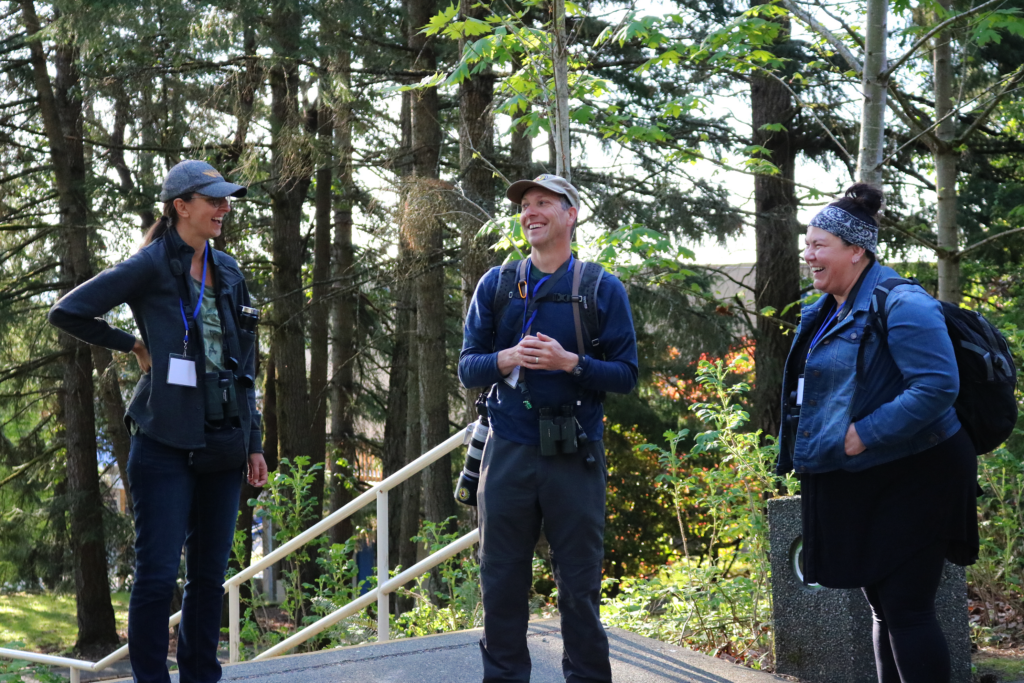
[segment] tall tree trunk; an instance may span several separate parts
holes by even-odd
[[[533,151],[533,141],[527,134],[528,127],[524,122],[512,129],[510,148],[510,158],[513,174],[512,182],[518,179],[533,178],[533,161],[532,157]]]
[[[407,444],[412,437],[419,444],[418,394],[419,388],[416,376],[411,371],[415,366],[413,339],[415,330],[415,303],[412,281],[409,276],[411,255],[407,237],[402,230],[403,220],[398,222],[399,257],[393,287],[395,298],[393,345],[389,373],[388,396],[382,458],[383,476],[388,477],[409,462]],[[393,567],[399,564],[406,568],[415,563],[416,548],[411,539],[418,529],[409,534],[410,527],[406,518],[410,515],[419,516],[421,476],[417,475],[401,485],[401,495],[389,495],[389,519],[393,522],[389,528],[389,564]],[[400,116],[401,144],[396,166],[400,179],[411,173],[410,152],[412,143],[411,122],[411,92],[404,92]],[[394,607],[397,615],[412,608],[412,599],[397,596]],[[414,421],[416,431],[410,434],[410,421]]]
[[[413,566],[417,560],[419,546],[410,540],[420,533],[422,492],[425,487],[425,475],[419,474],[412,477],[403,484],[402,494],[404,502],[401,512],[401,543],[399,551],[399,563],[406,568]],[[409,359],[407,395],[407,416],[406,441],[404,445],[406,462],[413,462],[421,453],[421,434],[419,376],[419,361],[415,354],[410,354]],[[407,611],[413,607],[412,599],[398,599],[396,608],[401,611]],[[410,340],[415,330],[415,312],[408,316]]]
[[[278,420],[277,415],[277,391],[276,362],[274,353],[272,348],[267,359],[263,393],[264,397],[262,419],[264,456],[270,471],[276,471],[280,460]]]
[[[316,173],[315,206],[315,219],[312,296],[308,312],[310,343],[309,395],[311,464],[325,465],[316,478],[309,495],[321,503],[312,522],[318,522],[322,514],[326,482],[328,379],[328,338],[330,323],[330,309],[327,304],[330,285],[332,239],[333,127],[332,115],[322,103],[311,113],[316,121],[316,132],[319,138],[322,158]],[[304,570],[304,576],[311,578],[321,574],[314,556]]]
[[[779,175],[755,175],[755,227],[757,252],[755,283],[756,309],[772,306],[780,318],[794,322],[795,310],[782,317],[784,307],[799,299],[799,256],[796,227],[796,200],[794,192],[795,149],[788,130],[796,113],[790,95],[785,86],[769,76],[754,74],[751,79],[751,95],[753,144],[762,146],[771,151],[769,158],[779,169]],[[785,335],[775,319],[758,318],[756,345],[757,374],[754,417],[756,425],[766,434],[777,435],[781,424],[779,397],[782,389],[782,372],[791,339]],[[773,131],[763,128],[769,124],[782,124],[783,130]],[[788,21],[780,39],[788,40]]]
[[[394,321],[394,337],[389,376],[388,396],[382,458],[383,477],[390,476],[410,462],[408,443],[411,438],[415,438],[418,452],[419,443],[418,394],[419,388],[411,371],[415,366],[415,356],[411,353],[415,321],[410,282],[398,282]],[[407,568],[406,560],[416,552],[410,539],[416,533],[408,534],[404,519],[409,507],[415,507],[414,514],[419,515],[421,476],[417,475],[399,486],[389,497],[389,564],[393,567],[400,564]],[[410,434],[411,421],[415,423],[416,431],[414,435]],[[396,608],[402,611],[403,601],[399,600]],[[418,399],[411,403],[410,397]]]
[[[291,2],[278,0],[273,4],[270,28],[276,51],[274,66],[270,69],[272,157],[272,181],[267,186],[272,208],[271,256],[274,266],[273,347],[277,377],[277,411],[281,458],[310,457],[310,465],[323,461],[323,453],[313,453],[311,418],[306,370],[304,318],[305,300],[302,287],[303,241],[301,232],[302,208],[310,185],[309,162],[303,150],[306,124],[300,110],[298,59],[302,16]],[[321,497],[312,504],[312,512],[301,522],[304,529],[319,521],[322,509],[322,471],[318,485]],[[307,582],[314,578],[302,572],[302,582]]]
[[[103,503],[100,491],[96,447],[92,358],[88,346],[63,333],[59,335],[61,348],[68,353],[65,363],[61,416],[65,431],[66,465],[69,505],[70,535],[74,560],[78,632],[77,649],[104,648],[118,643],[110,597],[103,527]],[[48,139],[58,195],[62,268],[67,291],[88,279],[92,275],[88,242],[88,205],[83,137],[83,108],[76,50],[71,43],[58,43],[53,49],[54,83],[50,81],[49,67],[39,35],[41,28],[33,0],[21,0],[22,17],[29,37],[30,60],[45,132]]]
[[[236,127],[232,142],[225,158],[226,162],[232,166],[238,162],[245,150],[246,141],[250,127],[255,105],[255,96],[263,81],[263,70],[256,56],[257,45],[255,28],[248,25],[243,29],[243,48],[246,56],[244,62],[245,67],[243,72],[237,75],[234,82],[237,89],[235,104]]]
[[[270,472],[277,471],[279,463],[279,440],[277,410],[277,396],[276,363],[272,347],[267,356],[264,379],[262,420],[264,456]],[[283,563],[280,562],[271,567],[275,577],[279,577]],[[263,517],[264,530],[267,523],[266,512]],[[264,548],[264,554],[268,552],[268,548]],[[268,586],[264,581],[264,587]],[[276,596],[271,595],[272,599]]]
[[[869,0],[867,8],[865,43],[865,57],[862,81],[863,98],[857,176],[859,180],[880,187],[882,183],[882,165],[885,136],[885,117],[887,86],[887,79],[883,80],[879,77],[887,68],[886,44],[887,40],[887,18],[889,9],[887,0]]]
[[[495,260],[489,249],[490,240],[476,237],[481,226],[495,214],[495,197],[496,189],[494,175],[487,162],[493,163],[493,121],[491,112],[494,78],[493,72],[488,69],[463,81],[460,87],[460,170],[463,193],[467,201],[462,209],[461,264],[463,319],[467,313],[477,284]],[[462,0],[462,17],[481,19],[486,15],[486,8],[472,0]],[[475,419],[474,401],[481,388],[466,388],[465,393],[467,423]],[[460,52],[464,52],[466,40],[460,40]]]
[[[552,30],[552,55],[554,78],[553,127],[552,134],[555,150],[556,174],[571,182],[572,178],[571,161],[571,148],[569,118],[568,55],[568,46],[565,23],[565,0],[552,0],[551,5],[553,15]]]
[[[356,451],[354,436],[353,411],[356,323],[356,303],[358,296],[356,285],[354,250],[352,238],[353,223],[352,212],[356,191],[352,171],[352,134],[353,114],[350,100],[344,98],[335,113],[335,143],[337,148],[339,176],[338,181],[339,191],[335,202],[334,275],[337,287],[342,293],[333,300],[332,335],[331,428],[332,445],[331,474],[331,511],[336,511],[352,500],[352,496],[344,479],[355,459]],[[344,543],[352,534],[352,522],[348,520],[331,528],[331,543]],[[349,71],[352,54],[345,49],[339,53],[339,76],[344,87],[350,87]],[[348,462],[348,468],[338,465],[339,458]]]
[[[111,444],[112,453],[117,464],[119,477],[122,483],[126,499],[126,512],[130,519],[134,518],[133,506],[127,474],[127,466],[131,443],[129,434],[123,420],[126,411],[122,397],[118,377],[118,367],[108,349],[94,345],[91,349],[93,362],[99,374],[99,397]]]
[[[440,185],[423,181],[437,178],[441,141],[438,94],[435,87],[416,92],[412,102],[412,142],[414,179],[406,193],[405,221],[409,223],[411,214],[419,217],[412,220],[417,261],[416,300],[417,342],[423,451],[442,443],[449,435],[449,405],[448,401],[450,378],[447,368],[445,329],[445,286],[443,266],[444,225],[418,203],[435,202],[434,197],[443,191]],[[424,500],[427,520],[441,522],[455,514],[450,456],[446,455],[424,471]],[[408,45],[416,56],[414,68],[431,72],[437,68],[431,40],[420,31],[436,11],[436,0],[410,0]]]
[[[957,221],[957,166],[958,156],[953,146],[956,130],[956,121],[952,113],[954,105],[954,93],[952,51],[951,46],[952,32],[947,30],[939,33],[935,38],[935,46],[933,52],[933,68],[935,103],[936,130],[932,148],[936,172],[936,186],[937,198],[936,225],[938,241],[938,298],[944,301],[959,302],[961,297],[959,278],[960,272],[960,236]],[[939,0],[939,4],[948,12],[951,0]]]

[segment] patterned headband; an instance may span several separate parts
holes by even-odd
[[[813,217],[809,223],[812,227],[817,227],[837,236],[856,246],[862,247],[868,251],[875,253],[877,243],[878,227],[871,223],[867,222],[836,206],[829,205]]]

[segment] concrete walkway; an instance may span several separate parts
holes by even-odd
[[[477,630],[357,646],[315,653],[283,656],[264,662],[246,662],[224,667],[222,681],[257,681],[265,683],[478,683],[483,676],[478,643],[481,631]],[[614,681],[620,683],[767,683],[785,680],[617,629],[610,629],[609,634]],[[564,683],[561,668],[562,641],[557,620],[531,622],[528,640],[533,661],[532,683]],[[177,683],[179,677],[173,673],[170,681]]]

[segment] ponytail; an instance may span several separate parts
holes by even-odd
[[[139,248],[144,248],[156,240],[164,236],[168,230],[176,226],[178,215],[174,205],[174,199],[164,203],[163,214],[147,231]],[[183,198],[186,202],[191,200],[191,195],[187,195],[179,198]]]

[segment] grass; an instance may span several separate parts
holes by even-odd
[[[1006,651],[995,650],[990,648],[985,648],[973,655],[972,660],[978,675],[977,680],[982,680],[1007,682],[1024,680],[1024,651],[1018,649]],[[988,673],[986,678],[981,677]]]
[[[15,642],[23,643],[22,649],[36,652],[55,653],[68,652],[73,646],[77,636],[77,624],[75,600],[74,595],[57,595],[41,593],[0,594],[0,645]],[[126,629],[129,594],[125,592],[111,594],[117,630],[123,633]]]

